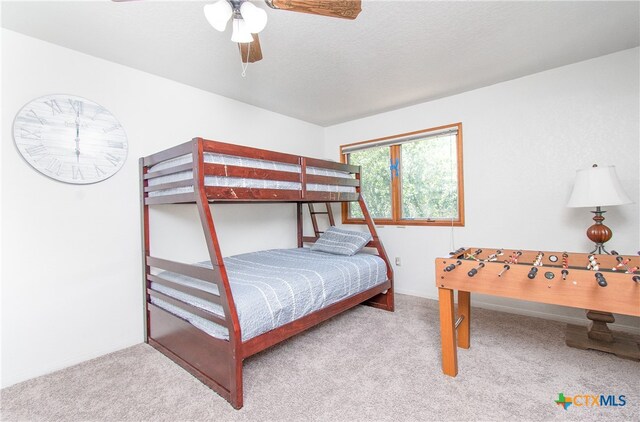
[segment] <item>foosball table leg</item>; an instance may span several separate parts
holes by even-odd
[[[455,321],[454,296],[453,290],[444,288],[438,288],[439,300],[440,320],[441,336],[442,358],[442,369],[444,374],[454,377],[458,374],[457,356],[456,334]]]
[[[457,315],[460,322],[456,321],[457,329],[457,342],[458,346],[467,350],[470,346],[470,292],[462,291],[458,291],[458,310]]]

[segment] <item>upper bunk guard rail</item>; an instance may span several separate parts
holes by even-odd
[[[275,202],[356,202],[360,196],[356,190],[360,185],[359,166],[249,147],[198,138],[191,141],[143,158],[142,165],[147,169],[142,176],[146,182],[144,189],[144,200],[146,205],[195,202],[196,190],[203,189],[208,202],[241,202],[252,201]],[[245,187],[213,186],[206,185],[205,178],[210,176],[276,182],[286,182],[294,185],[292,189]],[[259,168],[204,162],[204,153],[220,154],[225,156],[272,162],[288,166],[290,170]],[[190,163],[178,162],[172,167],[148,171],[153,166],[168,160],[191,155]],[[190,171],[193,172],[182,180],[148,182],[163,176],[169,176]],[[309,171],[309,168],[342,172],[345,177],[317,174]],[[194,192],[167,194],[157,194],[170,189],[193,187]],[[309,184],[333,187],[326,190],[309,190]],[[352,191],[337,191],[345,187],[355,189]]]
[[[145,167],[149,167],[159,163],[170,159],[175,158],[188,154],[192,152],[193,145],[193,141],[189,141],[184,143],[148,156],[143,158],[143,162]]]

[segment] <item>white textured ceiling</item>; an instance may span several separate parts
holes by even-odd
[[[240,76],[241,65],[236,45],[230,42],[229,27],[224,35],[213,29],[204,18],[202,8],[206,2],[163,2],[141,1],[124,3],[100,2],[2,2],[2,27],[280,113],[325,126],[446,96],[640,45],[640,2],[489,2],[381,1],[363,0],[362,12],[355,22],[269,9],[264,4],[254,3],[267,9],[269,23],[260,35],[264,61],[249,65],[246,78]]]

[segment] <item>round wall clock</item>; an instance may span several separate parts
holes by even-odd
[[[89,184],[99,182],[112,176],[122,167],[127,157],[128,145],[126,133],[116,118],[105,108],[87,99],[69,95],[49,95],[32,100],[19,111],[14,120],[13,134],[16,147],[26,161],[35,169],[47,176],[65,183],[80,184]]]

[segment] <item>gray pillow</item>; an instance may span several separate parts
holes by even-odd
[[[331,226],[327,229],[311,247],[311,251],[320,251],[340,255],[352,256],[362,249],[372,238],[370,233],[347,230]]]

